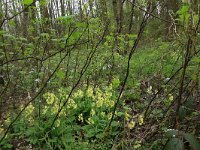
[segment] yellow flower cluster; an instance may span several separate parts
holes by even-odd
[[[133,121],[134,116],[133,118],[129,113],[128,115],[127,111],[125,111],[124,116],[126,122],[128,122],[127,125],[129,129],[133,129],[135,127],[136,123],[137,122]],[[131,121],[130,122],[130,120],[131,120]]]
[[[143,125],[144,121],[143,115],[139,115],[138,120],[139,125]]]
[[[88,124],[94,124],[94,120],[92,118],[88,118],[88,122],[87,120]]]
[[[102,117],[105,117],[106,113],[105,115],[105,112],[102,112],[100,113]]]
[[[103,98],[98,98],[97,102],[96,103],[97,108],[104,106],[103,105],[103,100],[104,102]]]
[[[82,98],[84,94],[83,95],[83,91],[79,90],[75,93],[74,92],[74,96],[72,97],[77,98]]]
[[[32,104],[31,102],[26,108],[24,111],[24,114],[23,114],[25,118],[23,118],[27,120],[26,121],[30,122],[28,123],[33,123],[34,121],[34,113],[33,113],[35,109],[35,108]],[[20,107],[20,110],[23,110],[24,108],[24,107],[22,104]],[[10,122],[10,118],[9,116],[6,122]]]
[[[76,103],[73,99],[69,98],[67,106],[68,110],[69,108],[76,109],[77,108],[77,104]]]
[[[133,129],[135,126],[136,124],[133,120],[128,123],[128,127],[129,129]]]
[[[31,115],[34,110],[34,106],[31,104],[30,103],[26,109],[25,110],[25,114],[24,112],[25,116],[27,116]]]
[[[174,99],[172,94],[167,95],[169,96],[169,99],[171,103],[173,100]]]
[[[83,101],[89,103],[89,104],[91,108],[90,113],[90,117],[85,119],[82,113],[77,116],[77,119],[82,122],[85,120],[90,124],[94,124],[96,119],[95,119],[97,115],[101,118],[107,119],[111,119],[113,113],[109,113],[110,108],[114,107],[115,101],[112,94],[112,85],[103,90],[99,89],[101,88],[97,88],[95,89],[95,93],[94,95],[94,90],[92,86],[86,87],[84,87],[88,89],[84,90],[80,90],[80,89],[75,92],[71,98],[70,97],[66,106],[60,115],[66,114],[71,114],[72,111],[76,111],[77,107],[83,105],[82,100],[83,96],[84,97]],[[42,112],[43,115],[54,114],[56,114],[58,111],[63,102],[62,101],[60,105],[60,100],[53,93],[47,92],[49,93],[44,94],[44,98],[45,98],[48,105],[43,107]],[[58,97],[61,97],[66,100],[69,96],[64,93],[64,90],[59,90],[60,96]],[[56,122],[56,126],[60,125],[59,121],[57,124]],[[64,111],[67,110],[69,111]]]
[[[124,114],[125,120],[128,121],[130,121],[128,120],[132,117],[127,113],[127,110]]]
[[[60,126],[60,120],[58,118],[55,123],[55,126],[58,127]]]
[[[55,115],[53,114],[57,114],[60,106],[60,101],[55,94],[51,93],[47,92],[49,93],[46,93],[42,96],[45,98],[48,105],[43,107],[42,112],[43,115],[46,115],[44,114],[48,115],[49,113]],[[60,94],[59,92],[60,96],[66,96],[66,98],[69,96],[65,94],[63,90],[59,90]],[[64,110],[63,112],[62,110],[59,115],[59,116],[65,114]],[[50,105],[52,106],[49,106]]]
[[[48,115],[49,113],[53,115],[57,114],[59,109],[59,105],[56,103],[51,107],[47,106],[44,106],[43,110],[42,108],[42,114],[44,115]],[[60,116],[66,113],[63,111],[61,111],[59,115]]]
[[[141,143],[143,142],[139,141],[136,141],[134,144],[134,149],[139,149],[141,147]]]
[[[58,101],[58,99],[53,93],[47,92],[49,93],[44,94],[44,98],[46,99],[47,104],[51,105],[52,104],[56,101]]]
[[[54,104],[54,105],[51,109],[52,114],[57,114],[59,107],[57,104]]]
[[[129,129],[133,129],[135,126],[137,121],[140,126],[143,125],[144,121],[143,115],[139,115],[138,117],[138,115],[134,116],[131,116],[131,115],[126,112],[128,111],[125,111],[124,116],[126,122],[128,122],[127,125]]]
[[[42,111],[43,116],[45,114],[46,114],[47,111],[49,107],[45,106],[44,107]]]
[[[8,118],[8,115],[6,121],[5,119],[5,124],[8,125],[11,123],[11,119],[10,114]]]
[[[109,108],[112,108],[114,106],[115,102],[116,101],[112,100],[112,93],[108,91],[106,91],[103,93],[104,92],[99,89],[97,89],[96,96],[97,101],[96,102],[96,107],[98,108],[103,106],[104,105]]]
[[[115,101],[113,99],[112,91],[110,90],[112,90],[112,86],[108,86],[110,87],[108,89],[107,87],[105,91],[101,90],[98,88],[95,89],[95,94],[94,96],[93,89],[90,87],[88,88],[86,92],[87,96],[88,97],[92,98],[92,103],[91,101],[92,105],[91,103],[92,108],[90,112],[90,117],[87,122],[90,124],[94,124],[93,116],[96,115],[100,115],[102,118],[107,119],[111,119],[112,115],[112,113],[107,113],[107,112],[102,110],[102,108],[108,110],[110,110],[108,109],[114,107]]]
[[[94,100],[93,88],[90,86],[89,86],[86,92],[87,96],[93,98]]]
[[[84,120],[82,112],[80,115],[79,113],[78,120],[82,122],[84,121]]]
[[[90,114],[92,116],[94,116],[96,113],[94,109],[91,109]]]

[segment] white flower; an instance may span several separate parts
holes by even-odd
[[[31,97],[29,91],[28,94],[27,99],[31,100]]]
[[[34,71],[30,71],[29,74],[35,73],[34,72]]]
[[[35,78],[35,82],[39,83],[41,81],[38,77],[36,80]]]
[[[165,78],[165,81],[169,81],[171,79],[169,78]]]

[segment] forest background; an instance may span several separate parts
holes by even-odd
[[[200,0],[90,0],[0,0],[0,132],[0,149],[89,149],[120,149],[124,150],[137,149],[163,149],[170,150],[175,149],[179,150],[188,149],[199,150],[200,126],[200,31]]]

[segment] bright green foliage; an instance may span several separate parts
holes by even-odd
[[[22,3],[22,4],[29,5],[33,3],[33,0],[23,0]]]
[[[0,149],[63,149],[104,150],[109,149],[118,150],[139,150],[150,149],[155,150],[164,149],[168,150],[189,148],[196,150],[200,149],[198,140],[200,129],[199,113],[200,65],[200,46],[198,2],[194,0],[194,4],[189,1],[178,1],[172,0],[164,2],[155,0],[151,1],[144,0],[128,1],[111,0],[113,1],[99,0],[80,1],[66,0],[55,1],[51,0],[8,0],[1,0],[0,5],[0,123]]]

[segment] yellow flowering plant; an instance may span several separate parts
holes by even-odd
[[[103,137],[103,132],[106,127],[105,125],[108,123],[111,118],[116,98],[116,94],[114,94],[114,90],[111,84],[110,86],[104,88],[96,87],[95,89],[91,86],[86,87],[83,90],[79,89],[75,91],[69,99],[68,97],[69,91],[62,88],[58,90],[57,93],[51,92],[44,93],[41,100],[36,103],[32,103],[26,108],[22,118],[17,121],[18,125],[15,131],[23,133],[24,131],[26,137],[28,137],[31,142],[41,142],[45,140],[46,134],[47,129],[50,127],[53,120],[58,111],[64,103],[68,99],[68,102],[67,103],[60,113],[52,129],[51,133],[56,137],[58,137],[69,134],[73,135],[72,139],[75,134],[81,134],[81,132],[84,132],[84,136],[88,138],[94,137],[101,138]],[[119,121],[113,121],[112,125],[113,135],[116,135],[120,124]],[[38,138],[43,139],[42,141],[38,141]],[[75,127],[70,127],[72,123]],[[23,106],[20,106],[21,110],[23,109]],[[38,104],[41,107],[37,108]],[[0,132],[3,132],[2,128]]]

